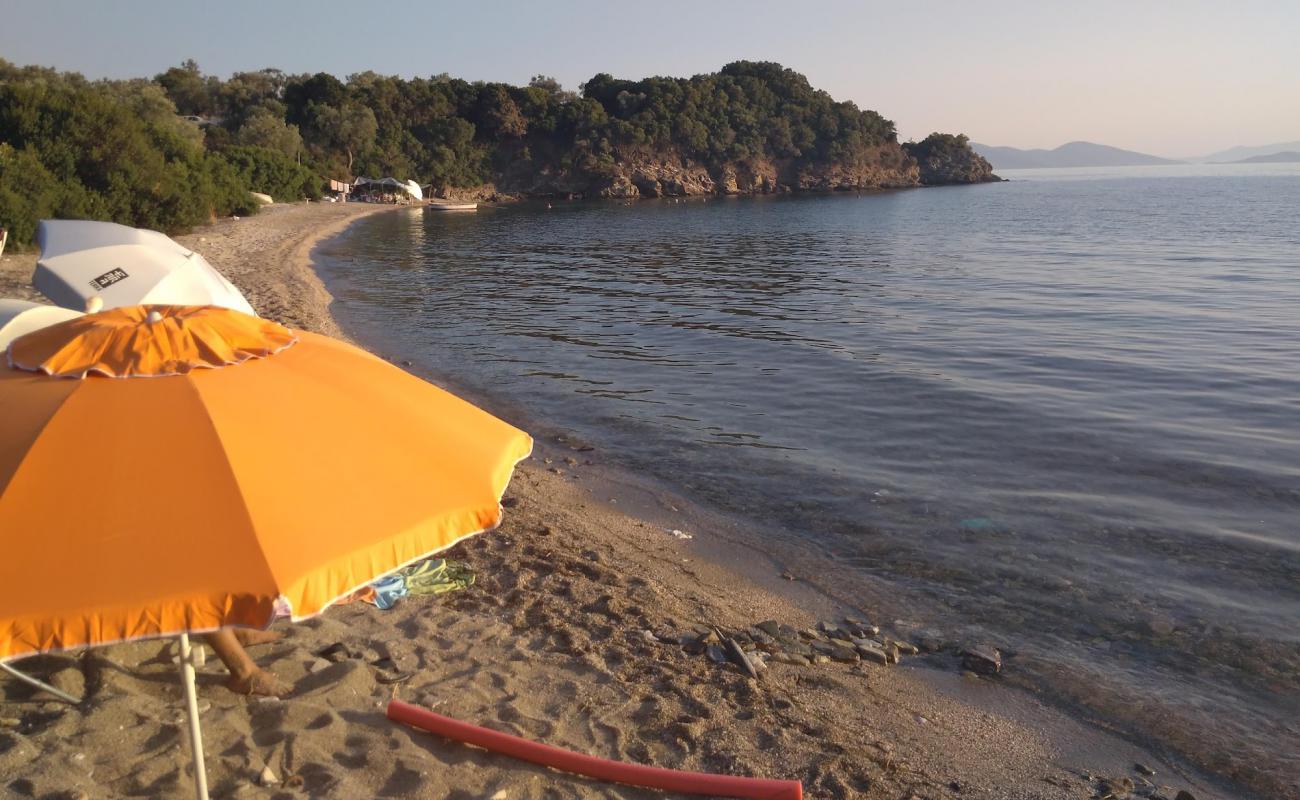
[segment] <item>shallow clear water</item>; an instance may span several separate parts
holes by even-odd
[[[1009,172],[1012,183],[864,195],[525,205],[457,216],[416,210],[367,218],[319,252],[343,322],[363,342],[517,403],[537,418],[575,430],[630,467],[655,473],[700,500],[755,519],[755,529],[805,544],[896,588],[897,605],[953,641],[980,637],[1006,646],[1015,677],[1088,707],[1127,730],[1154,735],[1216,770],[1256,786],[1289,786],[1300,772],[1300,312],[1300,166],[1251,166]]]

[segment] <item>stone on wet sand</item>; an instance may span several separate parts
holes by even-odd
[[[757,679],[758,675],[757,671],[752,663],[739,644],[733,639],[726,639],[726,651],[729,658],[746,674],[753,678]]]
[[[801,642],[784,642],[781,649],[786,652],[806,658],[814,654],[813,648],[808,645]]]
[[[869,661],[881,665],[887,665],[889,661],[887,654],[883,650],[871,645],[861,645],[857,647],[857,651],[863,661]]]
[[[769,620],[757,623],[754,627],[768,636],[774,638],[778,637],[780,633],[780,624],[774,620]]]
[[[962,653],[962,667],[971,672],[981,675],[993,675],[999,673],[1002,667],[1001,653],[998,649],[987,645],[977,645],[966,648]]]
[[[894,640],[890,639],[888,643],[897,648],[900,653],[911,656],[915,656],[919,654],[919,648],[911,643]]]
[[[853,647],[846,645],[835,645],[828,654],[832,660],[844,663],[853,663],[859,660],[858,651]]]
[[[877,626],[862,620],[855,620],[851,621],[846,618],[845,622],[847,630],[853,635],[863,638],[877,636],[880,634],[880,628]]]
[[[775,662],[799,666],[808,666],[810,663],[809,659],[801,655],[787,652],[778,652],[771,655],[771,660]]]

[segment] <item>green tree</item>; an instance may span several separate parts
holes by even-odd
[[[321,197],[321,182],[314,172],[304,167],[277,150],[256,146],[239,146],[226,149],[219,156],[231,165],[247,190],[268,194],[278,201],[296,201],[304,198],[317,199]]]
[[[210,116],[215,108],[214,80],[205,78],[196,62],[190,59],[185,61],[178,67],[173,67],[158,75],[154,79],[165,91],[180,113],[186,115]]]
[[[274,150],[291,159],[297,159],[303,146],[303,141],[297,126],[286,123],[282,117],[265,107],[258,107],[249,114],[243,124],[234,134],[233,141],[238,145],[258,147]]]

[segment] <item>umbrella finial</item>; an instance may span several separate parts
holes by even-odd
[[[92,314],[97,313],[103,309],[104,301],[102,297],[98,295],[94,295],[87,299],[85,306],[85,310],[87,314]]]
[[[151,310],[146,317],[146,322],[151,325],[161,322],[163,318],[160,312],[156,310]]]

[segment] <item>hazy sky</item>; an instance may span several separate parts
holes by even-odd
[[[151,76],[190,57],[216,75],[273,66],[289,72],[328,71],[341,77],[367,69],[406,77],[447,72],[459,77],[520,83],[539,73],[555,76],[570,89],[600,71],[628,78],[710,72],[736,59],[776,60],[807,75],[813,85],[894,119],[902,138],[920,138],[933,130],[964,132],[983,143],[1048,148],[1077,138],[1178,158],[1226,148],[1300,139],[1300,1],[1172,2],[719,2],[711,0],[492,3],[478,0],[445,3],[428,0],[209,0],[201,3],[182,0],[0,0],[0,57],[21,64],[42,64],[97,77]]]

